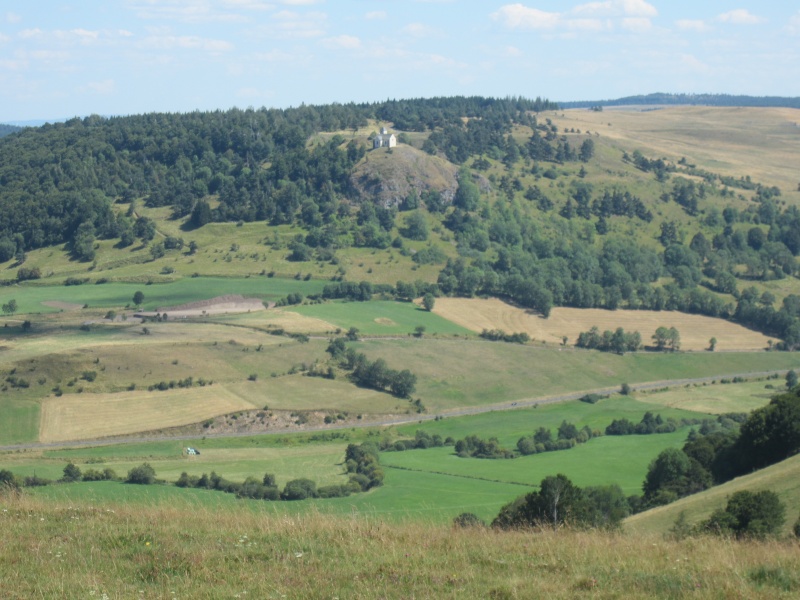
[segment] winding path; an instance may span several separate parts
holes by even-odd
[[[398,418],[305,428],[292,428],[270,431],[222,433],[218,434],[198,434],[147,436],[130,436],[68,442],[43,443],[37,442],[0,446],[0,451],[35,450],[39,449],[70,448],[125,444],[145,443],[163,441],[183,441],[187,440],[250,437],[264,435],[285,435],[289,433],[304,433],[410,424],[434,420],[438,418],[447,418],[467,416],[502,410],[512,410],[576,400],[587,394],[608,395],[619,391],[619,386],[614,386],[567,393],[558,395],[530,398],[496,404],[455,409],[434,414],[417,414]],[[630,384],[631,391],[644,391],[669,387],[681,387],[687,385],[707,383],[717,380],[738,378],[753,379],[786,374],[787,370],[766,371],[726,374],[695,378],[665,380]]]

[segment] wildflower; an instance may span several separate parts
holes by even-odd
[[[295,552],[295,557],[297,558],[301,558],[303,555],[303,553],[301,552]]]

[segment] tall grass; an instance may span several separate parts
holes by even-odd
[[[209,510],[190,505],[156,503],[150,507],[49,502],[24,496],[0,498],[0,574],[3,598],[193,598],[461,598],[792,598],[800,591],[800,552],[795,542],[735,542],[711,537],[675,541],[602,532],[542,531],[501,532],[482,528],[456,529],[417,521],[393,525],[357,516],[334,518],[313,514],[293,516],[224,509]]]

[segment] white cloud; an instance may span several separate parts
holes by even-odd
[[[32,29],[27,29],[23,30],[18,34],[20,38],[25,39],[39,38],[43,36],[43,30],[36,28]]]
[[[719,21],[733,24],[748,25],[758,24],[764,21],[765,19],[751,13],[746,9],[737,9],[719,15],[717,18]]]
[[[358,37],[347,35],[341,35],[339,36],[331,37],[323,39],[322,43],[326,48],[335,49],[342,49],[351,50],[361,48],[361,41]]]
[[[260,11],[273,10],[275,7],[274,3],[264,2],[260,0],[222,0],[222,4],[229,7],[239,9]]]
[[[787,27],[788,31],[793,34],[800,34],[800,11],[799,11],[789,19],[789,23]]]
[[[579,31],[601,31],[609,27],[609,22],[600,19],[577,18],[579,19],[571,19],[565,23],[570,30]]]
[[[622,20],[622,28],[629,31],[637,33],[642,33],[648,31],[652,28],[652,21],[648,18],[632,17],[630,18],[626,18]]]
[[[709,30],[710,28],[706,22],[702,20],[697,20],[684,19],[676,21],[676,25],[680,30],[687,31],[704,32]]]
[[[254,55],[254,58],[259,61],[266,62],[288,62],[297,58],[296,55],[279,50],[271,50],[273,51],[262,53],[258,53]]]
[[[679,57],[679,63],[688,70],[702,73],[706,73],[711,71],[710,67],[694,56],[689,54],[684,54]]]
[[[115,81],[112,79],[108,79],[101,81],[91,82],[86,85],[86,90],[94,93],[107,95],[113,93],[115,90]]]
[[[372,11],[365,14],[365,20],[385,20],[388,16],[385,11]]]
[[[9,23],[14,24],[18,23],[22,21],[22,19],[21,15],[15,13],[9,12],[5,14],[5,20]]]
[[[233,49],[233,45],[227,41],[204,38],[196,36],[182,36],[162,35],[160,36],[151,36],[143,41],[141,45],[145,47],[161,50],[183,49],[188,50],[201,50],[214,53],[228,51]]]
[[[325,0],[281,0],[282,4],[288,5],[299,6],[312,5],[320,3]]]
[[[439,35],[438,30],[422,23],[412,23],[405,26],[401,29],[401,32],[412,37],[419,38],[424,38],[433,37]]]
[[[546,12],[535,8],[531,8],[518,3],[504,6],[490,16],[495,20],[501,21],[507,27],[511,29],[535,30],[544,29],[554,29],[559,23],[562,16],[558,13]]]
[[[11,38],[1,33],[0,34],[0,43],[6,43],[10,41],[11,39]]]
[[[618,26],[625,30],[638,33],[652,29],[651,19],[659,14],[656,8],[644,0],[607,0],[581,4],[561,12],[547,12],[518,3],[503,6],[496,12],[491,14],[491,18],[502,23],[506,27],[510,29],[541,31],[564,29],[571,32],[612,30]]]
[[[609,0],[601,2],[591,2],[574,7],[571,12],[578,15],[599,16],[651,17],[657,16],[658,12],[656,8],[643,0]]]
[[[270,34],[285,38],[304,38],[321,37],[325,32],[325,28],[327,17],[326,13],[314,12],[306,13],[302,14],[291,11],[284,10],[274,14],[274,23],[266,26],[266,31]]]

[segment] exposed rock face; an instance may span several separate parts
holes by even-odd
[[[385,148],[373,150],[367,153],[364,162],[357,166],[352,176],[352,181],[363,197],[387,207],[400,204],[414,189],[419,197],[429,190],[435,190],[439,192],[446,203],[451,203],[457,187],[457,166],[444,159],[430,155],[409,145],[401,144],[389,150]]]

